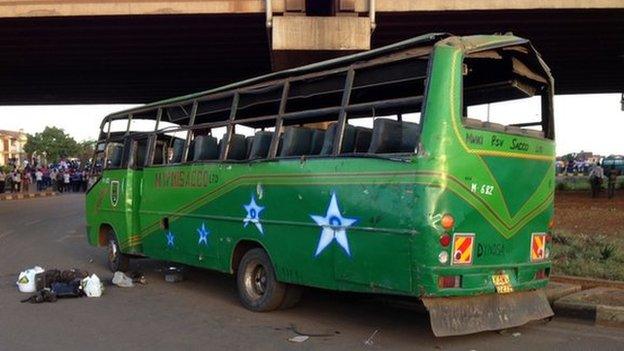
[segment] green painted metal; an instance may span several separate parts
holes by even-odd
[[[530,262],[531,233],[548,232],[548,224],[553,214],[554,174],[554,144],[553,140],[466,128],[461,121],[462,58],[466,51],[527,42],[514,36],[479,36],[460,39],[453,37],[437,42],[433,54],[426,98],[420,152],[404,160],[358,157],[333,158],[281,159],[244,163],[203,163],[147,167],[141,170],[106,170],[87,196],[88,241],[98,246],[101,225],[111,226],[118,235],[123,251],[225,272],[233,272],[234,250],[240,242],[247,242],[264,247],[276,268],[278,279],[285,282],[339,290],[388,293],[415,296],[466,296],[495,292],[491,275],[502,272],[508,273],[515,291],[543,288],[547,280],[535,280],[536,272],[550,267],[550,261]],[[443,249],[452,255],[449,248],[440,247],[439,236],[447,232],[439,225],[442,214],[453,214],[456,224],[451,233],[475,233],[474,256],[471,265],[461,266],[439,263],[438,255]],[[335,194],[348,245],[334,240],[321,249],[322,228],[317,219],[326,216]],[[438,288],[438,277],[448,275],[462,275],[461,288]],[[261,228],[244,219],[251,213],[244,208],[253,200],[263,209],[259,213]],[[111,184],[119,183],[119,202],[111,201]],[[495,137],[503,141],[498,146],[488,142],[475,144],[475,137],[488,141]],[[516,143],[527,143],[527,150],[510,149]],[[164,230],[161,222],[166,216],[170,227]]]

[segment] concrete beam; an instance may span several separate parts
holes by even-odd
[[[265,0],[100,0],[0,0],[0,18],[19,17],[83,16],[118,15],[188,14],[224,14],[257,13],[264,12]],[[535,9],[581,9],[624,8],[622,0],[552,0],[548,1],[538,0],[433,0],[429,1],[403,0],[376,0],[376,10],[380,12],[439,11],[494,10]],[[369,9],[369,0],[355,0],[355,12],[366,13]],[[285,9],[285,0],[272,0],[273,13],[282,13]]]
[[[273,17],[272,36],[272,50],[369,50],[371,34],[370,27],[370,19],[366,17],[315,17],[295,16]]]
[[[0,0],[0,17],[40,17],[63,16],[89,16],[112,15],[143,15],[166,14],[223,14],[256,13],[264,12],[265,0],[162,0],[158,1],[148,0],[105,0],[99,1],[95,0]]]
[[[513,10],[536,9],[589,9],[612,8],[624,8],[624,2],[621,0],[551,0],[547,1],[541,0],[438,0],[425,1],[404,0],[376,0],[376,11],[383,12],[433,11],[458,11],[481,10]],[[369,0],[357,0],[356,7],[356,12],[367,12]]]

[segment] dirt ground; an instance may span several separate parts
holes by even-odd
[[[607,198],[605,192],[602,192],[598,198],[591,198],[590,191],[557,191],[555,197],[555,227],[560,230],[573,234],[585,234],[592,235],[596,234],[611,235],[624,235],[624,190],[619,189],[616,193],[615,197],[611,199]]]

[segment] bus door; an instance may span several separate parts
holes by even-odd
[[[143,188],[143,168],[146,164],[150,137],[143,135],[132,136],[126,140],[125,150],[127,150],[126,158],[127,172],[124,186],[120,190],[124,193],[119,195],[125,201],[125,219],[128,236],[129,246],[129,250],[138,252],[142,251],[138,235],[141,227],[140,218],[140,207]]]

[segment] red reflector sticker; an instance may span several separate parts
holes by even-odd
[[[546,239],[546,233],[533,233],[532,235],[530,251],[530,257],[531,261],[539,261],[545,259]]]
[[[472,264],[474,242],[475,234],[473,233],[456,233],[453,238],[452,259],[451,263],[454,265],[468,265]]]

